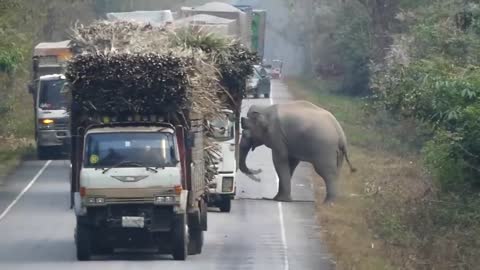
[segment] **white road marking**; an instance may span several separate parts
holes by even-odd
[[[280,220],[281,236],[282,244],[284,253],[283,258],[284,270],[289,270],[288,251],[288,247],[286,237],[284,222],[283,211],[282,203],[278,201],[279,219]]]
[[[6,216],[13,207],[22,197],[32,186],[50,164],[52,161],[53,160],[48,160],[38,172],[32,179],[28,184],[17,196],[0,215],[0,221]]]
[[[283,211],[283,207],[281,202],[278,202],[278,207],[280,224],[281,234],[282,247],[284,252],[283,253],[283,258],[284,270],[289,270],[288,251],[288,247],[286,237],[284,222]],[[269,101],[270,101],[270,105],[274,105],[273,96],[273,91],[271,91]],[[279,179],[277,174],[275,172],[276,183],[277,181],[277,187],[279,184]]]

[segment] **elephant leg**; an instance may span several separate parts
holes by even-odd
[[[334,162],[317,162],[313,164],[315,170],[317,174],[321,176],[325,183],[326,189],[326,195],[324,203],[329,203],[336,199],[337,192],[336,187],[337,183],[338,173],[336,161],[335,158]]]
[[[274,198],[274,200],[281,201],[291,201],[291,179],[292,175],[290,169],[290,164],[288,156],[279,155],[272,151],[273,159],[274,166],[279,179],[279,189],[277,194]]]

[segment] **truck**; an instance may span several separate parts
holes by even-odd
[[[237,169],[237,140],[236,136],[238,136],[235,125],[235,113],[231,110],[223,110],[224,114],[223,116],[212,120],[209,124],[212,131],[209,136],[214,139],[219,147],[219,152],[220,156],[214,164],[216,173],[214,181],[208,185],[209,190],[208,197],[208,206],[219,208],[221,212],[230,212],[231,208],[231,200],[236,196],[236,186],[235,177]]]
[[[32,94],[34,107],[35,138],[37,151],[37,155],[39,159],[49,159],[53,153],[58,152],[68,153],[70,140],[70,132],[68,128],[69,116],[66,109],[66,99],[62,92],[65,81],[63,74],[66,63],[73,55],[73,53],[69,46],[69,40],[57,42],[42,42],[35,46],[33,54],[32,69],[32,79],[28,86],[28,90]]]
[[[232,5],[226,3],[220,2],[210,2],[203,5],[194,7],[181,7],[179,13],[179,19],[189,17],[200,14],[205,14],[223,18],[228,19],[235,20],[237,25],[236,30],[235,38],[241,41],[247,48],[251,49],[251,17],[246,13]]]
[[[250,28],[251,38],[251,42],[250,46],[252,50],[256,52],[260,59],[263,59],[264,55],[265,40],[266,30],[266,10],[256,9],[249,5],[233,5],[237,8],[242,11],[246,14],[248,19],[246,20]]]
[[[204,138],[205,120],[201,113],[192,111],[187,107],[164,101],[163,105],[143,105],[140,111],[128,106],[144,100],[147,93],[150,99],[164,100],[157,85],[174,93],[179,89],[172,80],[146,87],[148,91],[136,94],[138,87],[129,85],[123,80],[128,71],[112,68],[116,74],[113,79],[106,79],[103,73],[94,79],[87,79],[88,83],[79,82],[76,78],[86,78],[76,71],[68,72],[67,79],[71,102],[70,108],[71,122],[71,176],[70,196],[76,219],[76,226],[74,235],[77,259],[81,261],[89,260],[96,255],[109,255],[118,249],[143,248],[154,249],[161,254],[171,254],[175,260],[186,260],[187,256],[202,253],[204,232],[207,228],[207,183],[205,179]],[[105,60],[99,72],[108,70],[110,65],[124,61],[121,55],[111,62]],[[135,75],[136,84],[142,84],[146,76],[159,77],[151,69],[149,74]],[[96,94],[97,85],[112,85],[109,94]],[[143,58],[142,63],[149,62],[152,56],[137,56]],[[114,107],[124,105],[126,109],[119,111]],[[158,112],[167,107],[169,112]],[[98,107],[104,102],[110,106]],[[103,56],[91,56],[95,60]],[[167,65],[159,65],[155,68],[162,68]],[[123,92],[116,88],[129,90]],[[86,61],[79,60],[80,65]]]
[[[266,10],[253,9],[252,26],[252,47],[257,53],[260,59],[263,59],[265,55],[265,50],[266,28],[266,24],[267,14]]]

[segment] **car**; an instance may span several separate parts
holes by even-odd
[[[253,95],[256,99],[261,95],[265,98],[269,98],[271,91],[271,79],[266,69],[259,65],[253,65],[254,74],[247,80],[247,95]]]
[[[282,75],[283,63],[281,60],[274,60],[273,59],[272,64],[273,62],[272,67],[271,75],[273,79],[281,79]]]

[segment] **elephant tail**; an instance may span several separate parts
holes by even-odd
[[[350,161],[348,157],[347,151],[345,146],[340,146],[340,149],[343,154],[343,157],[344,155],[346,161],[349,166],[351,173],[353,173],[357,171],[358,170],[354,167],[353,166]]]

